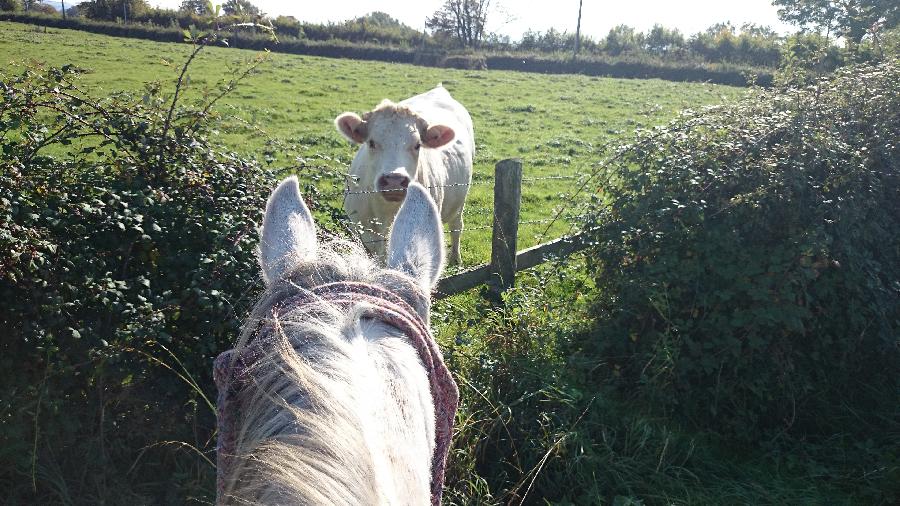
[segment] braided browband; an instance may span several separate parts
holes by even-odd
[[[240,350],[231,349],[219,354],[214,363],[214,378],[218,388],[217,409],[218,438],[217,445],[217,502],[222,501],[224,493],[224,480],[228,473],[236,448],[236,412],[239,408],[238,397],[247,385],[249,368],[265,354],[265,349],[276,344],[272,336],[274,328],[271,322],[277,321],[280,311],[287,313],[312,304],[329,303],[347,310],[358,304],[366,304],[365,316],[379,320],[400,330],[416,350],[428,375],[435,411],[436,444],[432,460],[431,504],[440,505],[447,457],[451,441],[453,424],[459,396],[457,386],[445,364],[439,348],[425,322],[409,304],[392,292],[375,285],[353,282],[339,282],[321,285],[285,299],[272,307],[272,319],[260,325],[253,341]]]

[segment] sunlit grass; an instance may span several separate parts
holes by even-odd
[[[470,231],[463,234],[462,251],[465,264],[472,265],[489,260],[493,195],[492,184],[494,165],[503,158],[523,158],[525,183],[522,202],[519,250],[568,233],[572,225],[563,220],[550,226],[544,222],[561,207],[572,208],[575,179],[540,179],[550,176],[576,176],[589,173],[602,158],[604,145],[629,137],[635,129],[664,123],[680,111],[734,99],[743,92],[740,88],[709,84],[495,71],[479,72],[271,53],[260,71],[219,103],[217,109],[226,121],[219,135],[223,143],[237,152],[263,158],[267,138],[276,139],[288,148],[271,164],[275,170],[290,171],[298,156],[333,170],[346,171],[356,150],[333,129],[333,119],[343,111],[367,112],[385,97],[398,101],[442,84],[472,113],[476,132],[475,183],[468,198],[464,220]],[[141,91],[145,83],[158,81],[171,88],[192,46],[112,37],[67,30],[41,28],[0,21],[0,62],[4,72],[17,72],[16,65],[31,60],[52,65],[75,64],[90,71],[81,81],[96,96],[122,90]],[[200,97],[201,92],[228,77],[227,69],[255,56],[253,51],[211,47],[199,55],[189,71],[188,99]]]

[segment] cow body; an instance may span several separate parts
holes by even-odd
[[[416,181],[428,189],[439,210],[442,221],[449,225],[451,234],[451,263],[459,263],[461,259],[459,247],[463,225],[462,214],[472,175],[474,151],[474,129],[470,116],[464,107],[440,86],[396,104],[387,100],[361,117],[353,113],[344,113],[335,120],[336,127],[347,138],[360,146],[351,166],[347,192],[344,202],[346,214],[359,226],[361,239],[368,251],[384,259],[387,233],[402,202],[409,182]]]

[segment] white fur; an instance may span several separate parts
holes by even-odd
[[[280,278],[287,263],[309,259],[315,256],[317,246],[314,222],[300,195],[298,182],[296,176],[291,176],[281,182],[268,199],[262,229],[260,247],[260,260],[263,276],[268,282]]]
[[[444,265],[443,231],[435,204],[429,197],[426,189],[417,183],[412,183],[408,188],[406,197],[392,227],[389,241],[387,263],[388,267],[407,273],[418,280],[423,291],[429,292],[437,282]]]
[[[460,240],[463,224],[462,213],[472,175],[475,146],[473,123],[467,110],[440,85],[428,92],[409,98],[396,105],[386,100],[373,111],[361,117],[353,113],[344,113],[336,118],[335,123],[339,132],[360,147],[351,165],[349,192],[344,201],[345,210],[350,218],[362,227],[361,239],[369,251],[384,259],[386,254],[384,237],[401,203],[386,200],[378,193],[352,193],[375,191],[378,177],[392,173],[404,174],[427,188],[438,209],[442,222],[449,224],[451,231],[451,263],[461,263]],[[450,141],[437,147],[428,147],[429,142],[439,144],[449,137]],[[413,148],[418,141],[424,145],[417,153]],[[368,142],[374,142],[374,149]]]
[[[435,442],[435,416],[429,381],[416,351],[396,328],[364,318],[362,305],[348,311],[325,302],[294,308],[280,308],[277,320],[271,321],[273,308],[293,295],[320,284],[339,281],[356,281],[380,285],[409,301],[427,322],[428,309],[415,294],[437,282],[443,260],[442,233],[436,207],[425,190],[415,184],[407,195],[391,236],[391,257],[397,270],[380,268],[356,245],[341,241],[319,246],[311,215],[299,196],[296,180],[288,178],[273,193],[267,204],[259,255],[268,286],[243,331],[237,347],[238,352],[249,343],[262,319],[273,325],[280,344],[250,368],[253,384],[242,392],[235,462],[226,478],[225,504],[428,504],[430,500],[431,463]]]

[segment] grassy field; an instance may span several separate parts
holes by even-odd
[[[548,230],[544,222],[560,206],[572,205],[567,196],[577,182],[572,179],[526,179],[553,176],[576,176],[590,172],[610,141],[625,139],[637,128],[661,124],[681,110],[719,103],[739,96],[743,89],[717,85],[649,80],[633,80],[496,71],[478,72],[270,53],[260,70],[220,103],[218,110],[227,120],[220,139],[233,150],[262,157],[268,138],[285,147],[272,166],[289,172],[296,156],[303,157],[302,165],[346,171],[355,151],[335,130],[331,121],[343,111],[365,112],[385,98],[398,101],[442,83],[470,111],[475,124],[477,149],[474,182],[464,217],[470,231],[462,237],[463,262],[470,265],[489,260],[493,165],[508,156],[523,158],[525,179],[519,247],[527,247],[561,235],[570,230],[567,223],[556,223]],[[19,73],[21,65],[36,62],[52,65],[75,64],[91,72],[81,80],[95,97],[123,90],[138,92],[150,81],[172,88],[182,65],[193,47],[186,44],[165,44],[3,22],[0,26],[0,62],[3,73]],[[231,76],[230,71],[258,55],[250,51],[212,47],[201,53],[190,68],[187,99],[196,98]]]

